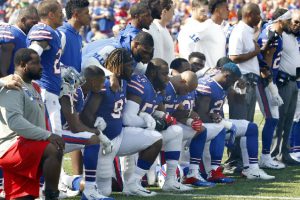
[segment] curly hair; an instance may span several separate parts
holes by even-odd
[[[125,64],[132,61],[132,59],[131,55],[126,49],[122,48],[117,48],[110,53],[105,62],[105,68],[106,68],[113,73],[118,77],[122,75],[124,72],[124,64]]]
[[[67,19],[71,19],[73,14],[75,10],[85,8],[89,6],[89,1],[87,0],[69,0],[66,5],[65,11],[66,9],[66,15]]]

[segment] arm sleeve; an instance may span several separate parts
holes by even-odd
[[[147,127],[147,126],[144,120],[138,115],[139,111],[139,107],[140,105],[133,101],[129,100],[128,100],[125,106],[123,113],[123,124],[127,126],[140,127]]]
[[[20,91],[8,91],[6,94],[1,96],[0,104],[0,108],[2,116],[5,122],[10,129],[18,134],[19,136],[23,136],[25,138],[35,140],[45,140],[49,137],[51,133],[31,123],[26,119],[25,120],[23,111],[24,107],[24,98]]]

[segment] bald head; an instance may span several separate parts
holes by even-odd
[[[243,17],[250,14],[251,13],[256,12],[260,12],[259,6],[256,4],[252,3],[249,3],[245,4],[242,8],[242,17]]]
[[[33,26],[38,23],[39,19],[38,13],[36,8],[33,6],[27,6],[29,7],[22,8],[19,13],[16,24],[26,35],[32,27]]]
[[[196,74],[194,72],[190,71],[186,71],[180,74],[182,81],[183,79],[188,87],[188,90],[191,91],[196,89],[198,84],[198,80]]]
[[[242,19],[245,23],[251,27],[257,26],[259,22],[261,19],[260,13],[260,9],[258,5],[253,3],[248,3],[244,5],[242,9]]]

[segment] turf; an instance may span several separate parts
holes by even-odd
[[[128,197],[120,193],[113,193],[112,197],[116,198],[118,200],[126,199],[133,200],[147,199],[160,200],[160,199],[167,200],[182,200],[195,199],[193,200],[202,199],[213,199],[211,200],[219,199],[224,200],[239,199],[289,199],[293,200],[298,199],[300,200],[300,166],[290,166],[285,169],[281,170],[266,170],[267,173],[271,175],[275,175],[276,179],[272,181],[264,181],[248,180],[239,176],[239,174],[229,175],[237,180],[235,183],[230,185],[220,184],[213,188],[197,188],[190,192],[182,194],[168,193],[161,191],[157,186],[149,189],[159,192],[157,196],[149,198],[134,197],[132,196]],[[263,125],[263,122],[261,114],[257,113],[255,116],[255,122],[259,125],[260,131]],[[64,163],[66,171],[70,172],[70,165],[68,157]],[[79,197],[69,198],[70,199],[77,200],[81,198]],[[224,160],[226,157],[224,153]]]

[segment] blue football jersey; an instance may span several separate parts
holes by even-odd
[[[121,84],[122,88],[122,90],[117,92],[113,92],[110,87],[110,80],[106,79],[105,83],[105,87],[102,89],[101,93],[103,97],[101,104],[98,110],[97,111],[97,116],[101,117],[106,121],[107,125],[106,129],[103,132],[108,138],[112,140],[120,134],[122,130],[123,125],[122,124],[122,112],[126,102],[126,89],[127,85],[126,81],[122,80]]]
[[[14,47],[11,58],[10,63],[9,69],[7,70],[7,74],[13,74],[14,72],[14,56],[17,50],[18,50],[21,48],[26,48],[26,34],[18,27],[13,25],[5,24],[0,24],[0,45],[3,44],[13,43],[14,45]]]
[[[117,40],[114,38],[110,38],[108,39],[102,39],[94,41],[85,45],[82,49],[82,52],[83,60],[85,56],[86,57],[90,56],[98,52],[106,46],[110,46],[108,45],[114,46],[114,47],[118,45]]]
[[[218,113],[224,117],[223,112],[223,105],[227,94],[220,84],[218,83],[213,79],[209,77],[204,77],[206,78],[200,79],[198,81],[198,85],[196,91],[197,91],[196,95],[199,96],[209,96],[211,99],[210,106],[209,104],[210,113]]]
[[[182,97],[182,103],[184,110],[193,110],[195,106],[195,99],[196,91],[193,91],[187,94],[187,95]]]
[[[74,67],[78,72],[81,72],[81,65],[82,57],[81,53],[82,45],[82,38],[78,31],[77,31],[68,23],[64,23],[63,26],[59,27],[58,30],[64,34],[65,34],[66,41],[62,54],[60,62],[65,65],[68,66]]]
[[[278,36],[275,43],[277,44],[273,46],[277,49],[276,50],[274,53],[272,61],[272,66],[268,66],[271,67],[273,72],[273,77],[275,81],[276,78],[278,73],[281,56],[283,47],[283,42],[282,37],[283,36],[279,35]],[[262,31],[259,36],[258,41],[259,46],[262,47],[268,40],[268,35],[271,27],[269,26],[271,25],[267,25]],[[261,53],[260,55],[259,53],[258,57],[260,64],[264,64],[264,59]],[[262,65],[261,67],[263,67]]]
[[[128,51],[132,50],[131,49],[131,41],[135,38],[138,33],[142,31],[143,30],[137,29],[137,28],[133,26],[129,23],[125,28],[126,29],[121,30],[118,36],[117,35],[117,40],[120,44],[121,47],[126,49]]]
[[[38,23],[37,25],[33,26],[28,34],[27,39],[27,46],[30,46],[31,42],[36,41],[47,41],[50,48],[46,50],[44,50],[41,56],[41,63],[43,67],[42,78],[38,81],[41,87],[54,94],[59,95],[61,87],[61,74],[60,67],[61,47],[61,43],[59,33],[47,25],[42,23]]]
[[[145,75],[133,75],[130,81],[127,85],[127,93],[135,95],[141,98],[142,99],[142,103],[140,105],[140,111],[145,112],[151,114],[156,110],[158,106],[162,101],[162,96],[161,94],[156,92],[151,83]]]
[[[170,82],[169,82],[165,90],[165,94],[163,102],[164,102],[165,107],[166,111],[168,114],[172,114],[178,107],[182,102],[184,98],[184,96],[181,96],[177,95],[174,87],[172,83]]]

